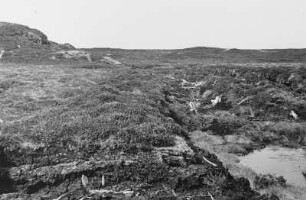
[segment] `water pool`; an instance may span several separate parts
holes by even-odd
[[[306,180],[302,173],[302,171],[306,169],[306,151],[303,149],[294,149],[282,147],[273,146],[269,146],[264,149],[256,151],[240,158],[240,163],[245,166],[249,167],[259,174],[270,174],[278,176],[283,176],[287,181],[287,183],[295,186],[299,186],[306,187]]]

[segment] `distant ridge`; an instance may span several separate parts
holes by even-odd
[[[300,49],[241,49],[231,48],[229,49],[213,47],[193,47],[181,49],[164,50],[160,49],[159,50],[141,49],[128,50],[117,48],[104,48],[94,47],[92,48],[83,48],[78,50],[80,54],[85,55],[87,51],[93,54],[93,60],[101,60],[108,52],[116,54],[117,51],[119,54],[123,52],[145,52],[149,54],[155,54],[160,51],[161,55],[159,58],[165,57],[167,59],[183,59],[194,58],[204,60],[226,62],[287,62],[306,63],[306,48]],[[31,28],[27,26],[13,23],[4,22],[0,22],[0,52],[2,52],[2,56],[1,61],[5,60],[15,62],[21,61],[19,62],[38,60],[46,60],[50,61],[52,54],[63,51],[75,50],[75,47],[69,44],[59,44],[48,39],[47,35],[39,30]],[[62,52],[63,55],[67,55],[72,53]],[[106,54],[98,55],[102,52],[105,52]]]

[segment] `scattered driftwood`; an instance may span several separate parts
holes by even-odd
[[[61,200],[67,196],[70,192],[69,192],[62,194],[62,195],[55,199],[52,200]]]
[[[92,194],[99,194],[103,195],[112,194],[123,194],[128,197],[131,197],[134,193],[134,191],[130,190],[117,191],[111,190],[102,189],[100,190],[89,190],[89,193]]]
[[[102,187],[106,186],[105,185],[105,175],[103,174],[101,181]]]
[[[298,119],[298,115],[292,110],[291,109],[290,116],[292,116],[296,121]]]
[[[121,65],[122,63],[116,60],[109,56],[104,56],[103,59],[99,60],[102,62],[104,62],[110,64],[117,65]]]
[[[255,116],[255,114],[252,108],[250,106],[249,111],[250,109],[250,114],[251,116],[250,117],[254,118]]]
[[[239,102],[238,101],[237,105],[240,105],[246,101],[252,99],[253,97],[254,96],[249,96],[243,99]]]
[[[210,196],[211,200],[214,200],[214,198],[209,191],[208,194]]]
[[[81,180],[83,186],[86,187],[87,187],[89,180],[88,182],[88,177],[84,175],[82,175]]]
[[[172,194],[173,193],[171,188],[167,188],[163,183],[162,186],[163,187],[165,191],[169,192],[171,189]]]
[[[216,96],[215,98],[211,100],[211,104],[209,105],[207,105],[203,108],[205,109],[209,109],[214,107],[219,103],[222,101],[221,96]]]
[[[184,79],[182,79],[181,87],[183,87],[189,83],[189,82]]]
[[[212,93],[212,90],[206,90],[202,95],[202,99],[206,100],[211,94],[212,96],[213,91]]]
[[[173,188],[171,191],[174,197],[177,197],[177,195],[175,191],[174,190]]]
[[[193,112],[197,113],[198,112],[198,108],[200,105],[200,103],[198,102],[190,101],[189,103],[190,111]]]
[[[208,163],[215,167],[217,167],[217,164],[214,163],[210,161],[203,156],[203,159]]]
[[[191,83],[195,86],[193,87],[198,87],[206,84],[207,83],[203,81],[199,81],[201,82]]]
[[[207,83],[203,81],[197,82],[190,82],[184,79],[180,79],[182,80],[181,87],[185,89],[194,89],[201,86],[206,84]]]
[[[3,55],[5,52],[5,50],[0,50],[0,59],[2,59]]]
[[[284,135],[282,135],[280,136],[283,141],[288,142],[289,142],[289,139]]]
[[[68,163],[64,163],[56,165],[40,167],[35,169],[31,168],[31,165],[23,165],[18,167],[14,167],[10,168],[8,172],[10,177],[14,181],[18,181],[22,180],[29,184],[33,183],[37,180],[41,180],[46,183],[50,183],[54,180],[49,179],[49,177],[68,176],[71,174],[81,174],[90,171],[94,171],[98,169],[105,168],[110,165],[116,165],[120,164],[123,160],[101,161],[80,161],[82,160]],[[126,159],[124,164],[128,165],[136,162],[131,160]]]
[[[221,96],[216,96],[215,99],[213,99],[211,100],[212,106],[213,107],[217,105],[217,104],[221,102],[222,98],[221,100]]]
[[[125,196],[129,198],[133,196],[134,195],[134,191],[130,190],[117,191],[111,190],[107,190],[104,189],[100,190],[88,190],[89,194],[89,195],[84,196],[80,199],[78,200],[89,199],[91,198],[90,195],[94,195],[97,194],[103,196],[103,197],[111,194],[116,195],[120,194]],[[69,193],[71,193],[72,192],[68,192],[55,199],[52,200],[61,200],[65,198]]]

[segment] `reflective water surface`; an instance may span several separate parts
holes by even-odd
[[[243,165],[253,169],[256,173],[267,174],[269,173],[278,176],[282,176],[286,179],[288,184],[291,184],[295,186],[302,186],[306,187],[306,180],[302,173],[304,169],[306,172],[306,151],[303,149],[293,149],[281,147],[271,146],[261,150],[259,150],[247,155],[240,158],[240,163]]]

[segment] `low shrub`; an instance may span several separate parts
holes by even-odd
[[[306,137],[306,124],[304,123],[286,122],[279,122],[277,123],[276,123],[270,127],[266,127],[269,129],[274,133],[280,136],[284,136],[290,141],[292,141],[304,144],[306,143],[305,139]]]
[[[266,174],[264,175],[260,175],[256,177],[254,181],[255,189],[263,189],[268,188],[272,186],[280,186],[285,187],[286,185],[286,179],[282,176],[276,177],[270,174]]]
[[[215,111],[217,112],[213,112],[208,115],[203,115],[202,118],[202,130],[207,131],[205,130],[210,130],[215,134],[223,136],[225,135],[229,135],[233,134],[236,130],[243,126],[243,125],[247,122],[226,111]]]

